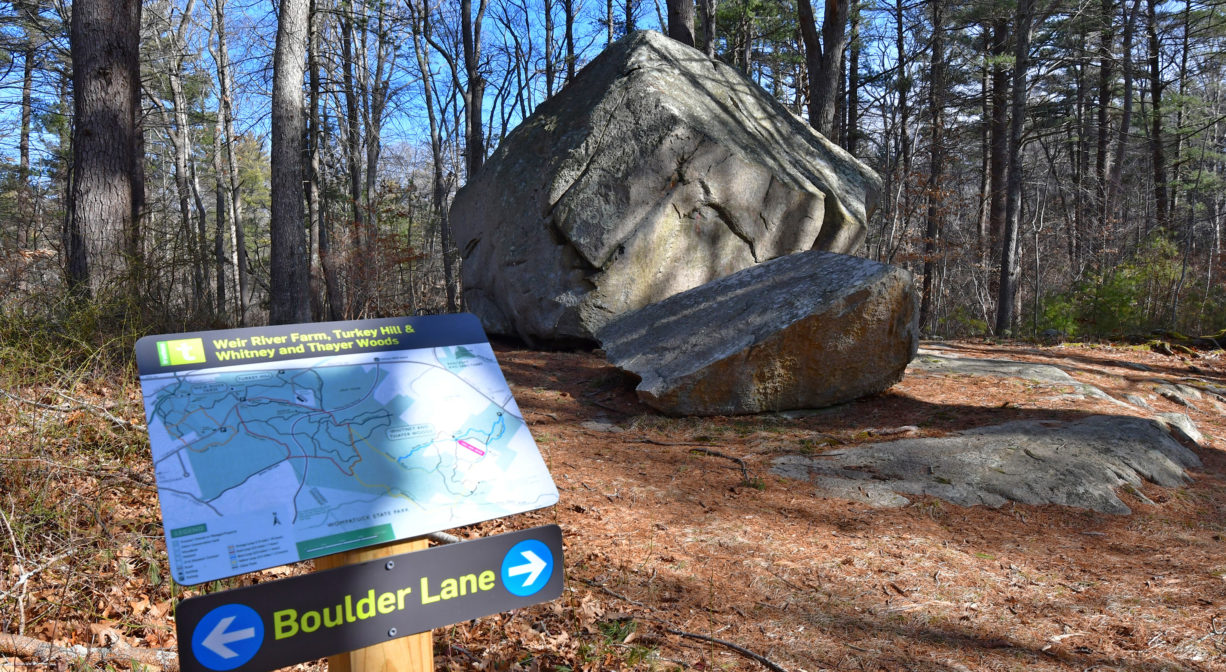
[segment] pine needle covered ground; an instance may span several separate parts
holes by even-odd
[[[500,345],[497,354],[562,494],[557,507],[450,532],[468,538],[554,522],[565,530],[567,589],[558,601],[434,631],[438,669],[591,670],[656,669],[937,670],[1226,670],[1226,416],[1208,403],[1188,409],[1152,393],[1153,379],[1177,380],[1192,375],[1226,384],[1226,362],[1209,354],[1192,360],[1126,346],[1037,346],[966,341],[951,344],[966,355],[1053,363],[1114,396],[1141,394],[1158,410],[1188,413],[1207,438],[1196,451],[1206,464],[1188,488],[1143,487],[1148,502],[1123,494],[1134,514],[1113,516],[1055,507],[964,508],[925,498],[899,509],[878,509],[822,496],[809,484],[772,475],[769,465],[776,456],[854,446],[906,425],[923,437],[1013,419],[1127,412],[1118,405],[1063,394],[1015,379],[910,375],[887,393],[805,417],[670,419],[651,413],[635,401],[632,384],[593,353],[538,353]],[[174,605],[179,598],[311,571],[310,562],[187,589],[170,582],[139,390],[132,366],[89,354],[60,360],[31,346],[9,344],[0,362],[0,670],[102,668],[175,667],[159,650],[175,650]]]

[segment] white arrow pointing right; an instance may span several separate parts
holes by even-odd
[[[508,576],[518,576],[524,574],[529,574],[523,585],[525,588],[534,584],[548,564],[530,550],[520,551],[527,563],[511,567],[507,570]]]
[[[206,648],[222,658],[229,659],[240,655],[229,648],[228,644],[256,637],[255,629],[251,627],[233,631],[227,632],[228,628],[235,619],[233,615],[221,619],[209,634],[201,643]]]

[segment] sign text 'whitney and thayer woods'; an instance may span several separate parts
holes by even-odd
[[[136,352],[172,577],[181,584],[194,584],[537,509],[556,503],[559,496],[477,318],[461,314],[249,328],[146,337],[137,342]],[[561,589],[562,545],[554,525],[185,600],[176,610],[183,670],[270,669],[557,597]]]

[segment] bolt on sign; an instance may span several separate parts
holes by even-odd
[[[551,525],[380,559],[185,600],[176,609],[181,669],[185,672],[219,672],[229,670],[268,670],[353,650],[439,627],[554,599],[563,589],[563,549],[560,527]]]
[[[180,584],[194,584],[551,506],[559,496],[477,318],[469,313],[448,315],[275,326],[144,337],[135,345],[172,577]],[[239,645],[247,618],[237,610],[210,641]]]

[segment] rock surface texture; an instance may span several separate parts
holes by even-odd
[[[1188,405],[1166,395],[1197,399],[1216,393],[1212,381],[1188,378],[1175,382],[1160,378],[1127,380],[1119,376],[1124,385],[1156,384],[1148,398],[1132,393],[1122,394],[1122,402],[1096,387],[1076,380],[1068,371],[1086,372],[1082,362],[1056,366],[1023,361],[969,357],[939,343],[925,343],[908,368],[908,377],[943,377],[960,380],[969,376],[1001,379],[1003,389],[1014,387],[1010,382],[1027,381],[1026,387],[1075,391],[1049,397],[1034,388],[1026,408],[1101,400],[1152,414],[1152,419],[1121,415],[1094,415],[1075,421],[1056,419],[1015,421],[976,428],[940,437],[914,438],[861,445],[812,455],[788,455],[774,459],[772,470],[779,475],[808,480],[825,496],[849,499],[877,507],[905,506],[909,496],[928,495],[966,506],[981,504],[996,507],[1011,501],[1036,505],[1057,504],[1119,514],[1131,511],[1125,500],[1151,503],[1139,489],[1143,479],[1165,487],[1179,487],[1190,480],[1187,470],[1203,467],[1199,458],[1186,444],[1208,447],[1208,439],[1185,413],[1157,413],[1151,403],[1162,396],[1175,403]],[[1108,366],[1145,371],[1151,368],[1107,359]],[[891,432],[913,432],[919,428],[907,425]],[[870,435],[884,432],[868,429]]]
[[[861,258],[821,251],[807,251],[766,262],[619,317],[596,333],[611,363],[641,378],[636,392],[644,403],[671,415],[728,415],[828,406],[884,390],[900,380],[918,345],[917,306],[911,275],[904,270]]]
[[[612,318],[770,259],[809,249],[849,252],[860,246],[882,183],[872,170],[817,133],[735,69],[655,32],[638,32],[614,44],[583,69],[571,84],[543,104],[510,134],[455,199],[449,218],[462,256],[465,301],[489,332],[521,337],[531,343],[589,339]]]
[[[909,371],[926,372],[941,375],[987,376],[1020,378],[1051,386],[1065,386],[1073,390],[1072,395],[1102,399],[1121,405],[1127,405],[1110,396],[1095,386],[1078,382],[1065,371],[1055,366],[999,359],[981,359],[944,355],[930,347],[920,349],[917,356],[909,366]]]
[[[794,455],[777,458],[772,469],[778,474],[798,478],[812,478],[819,488],[839,497],[852,497],[877,506],[896,506],[908,503],[903,495],[931,495],[963,506],[984,505],[998,507],[1010,501],[1034,505],[1056,504],[1124,515],[1131,511],[1115,490],[1126,487],[1135,499],[1147,501],[1139,489],[1143,478],[1165,487],[1181,486],[1190,480],[1186,469],[1202,467],[1200,459],[1153,420],[1120,416],[1094,416],[1073,422],[1018,421],[962,432],[947,437],[906,439],[827,452],[815,457]]]

